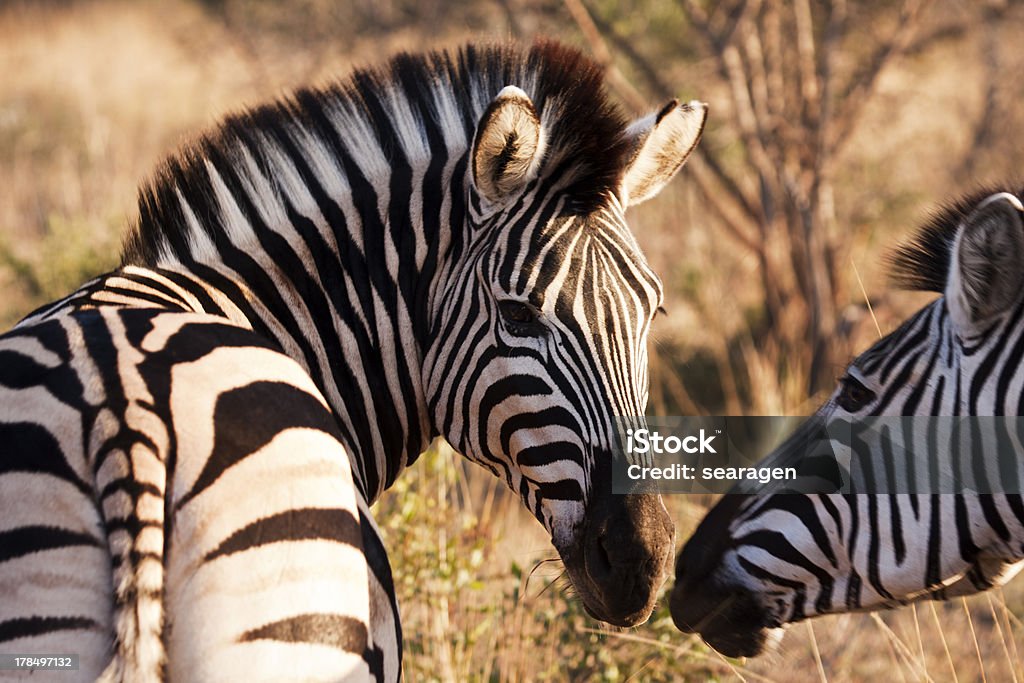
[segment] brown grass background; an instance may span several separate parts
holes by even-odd
[[[322,82],[395,52],[455,44],[467,40],[554,36],[592,50],[601,48],[580,27],[579,7],[596,19],[615,69],[655,108],[659,101],[640,71],[646,62],[679,97],[704,99],[712,106],[704,147],[750,189],[728,81],[687,20],[686,3],[669,0],[458,0],[454,1],[186,0],[153,1],[99,0],[92,2],[0,2],[0,328],[9,327],[28,311],[116,264],[121,231],[134,214],[135,189],[164,155],[229,111],[272,98],[300,84]],[[745,681],[884,680],[1024,681],[1024,592],[1016,585],[962,602],[921,605],[883,614],[830,617],[792,627],[777,652],[754,660],[725,660],[694,638],[675,632],[663,607],[646,626],[627,631],[608,631],[584,616],[567,589],[541,527],[498,484],[437,445],[376,508],[391,550],[406,627],[406,674],[409,680],[741,680]],[[921,12],[915,42],[881,71],[833,170],[836,320],[826,375],[838,376],[846,359],[895,325],[930,297],[888,288],[883,257],[939,203],[984,182],[1015,179],[1024,149],[1017,134],[1024,119],[1017,76],[1024,65],[1024,13],[1016,4],[937,0]],[[731,414],[807,414],[828,390],[807,380],[807,356],[784,348],[762,324],[764,297],[754,256],[735,245],[686,169],[668,190],[630,216],[638,237],[667,286],[669,315],[658,320],[652,366],[652,408],[656,413],[724,411]],[[850,28],[833,68],[852,71],[877,40],[901,22],[895,2],[849,2]],[[682,543],[711,501],[679,496],[670,501]],[[835,3],[812,2],[816,15]],[[870,298],[878,327],[865,308]]]

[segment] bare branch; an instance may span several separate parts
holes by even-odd
[[[724,205],[721,193],[709,183],[709,169],[704,159],[699,156],[691,159],[689,163],[693,177],[705,201],[705,206],[717,217],[728,234],[753,254],[762,255],[764,246],[746,233],[739,223],[730,216],[730,212]]]
[[[740,0],[735,6],[728,10],[723,28],[717,32],[717,38],[719,45],[725,45],[732,41],[732,38],[743,17],[747,15],[748,4],[748,0]]]
[[[774,117],[771,111],[771,104],[768,92],[767,73],[765,58],[760,39],[760,34],[756,27],[757,21],[745,33],[743,44],[743,53],[749,75],[751,99],[755,115],[760,123],[759,127],[763,134],[772,135],[775,125]],[[762,8],[762,2],[758,0],[751,9],[751,14],[759,14]]]
[[[746,220],[756,224],[763,220],[763,215],[756,207],[756,200],[749,197],[736,180],[720,165],[715,157],[707,151],[707,146],[702,144],[698,146],[691,164],[709,173],[728,195]],[[657,70],[649,60],[632,47],[632,41],[616,32],[613,27],[598,16],[589,15],[600,33],[602,39],[606,38],[617,46],[629,45],[631,49],[621,49],[624,55],[640,73],[644,74],[657,95],[668,98],[674,96],[672,89],[658,74]]]
[[[978,160],[977,150],[983,149],[994,134],[1001,112],[999,92],[1002,81],[1002,62],[997,35],[997,18],[988,16],[984,26],[986,35],[983,41],[983,60],[985,67],[985,86],[984,103],[979,117],[973,127],[971,143],[953,175],[967,182],[974,177]]]
[[[697,157],[711,172],[716,179],[736,202],[748,219],[754,223],[760,223],[763,219],[763,213],[756,207],[755,200],[749,198],[747,194],[733,177],[721,166],[716,158],[707,150],[706,146],[699,145],[696,151]]]
[[[796,27],[796,39],[798,62],[798,72],[805,119],[812,124],[819,120],[817,108],[819,88],[817,78],[815,45],[813,33],[813,24],[809,0],[796,0],[793,4],[793,9]]]
[[[603,37],[614,45],[617,51],[626,57],[633,66],[645,79],[656,97],[664,99],[675,97],[673,90],[662,78],[659,72],[648,59],[639,52],[636,47],[637,41],[622,35],[608,22],[598,15],[589,15]]]
[[[935,44],[943,41],[960,39],[976,28],[974,24],[961,18],[937,26],[926,32],[923,32],[913,39],[903,52],[908,56],[919,54],[929,49]],[[1011,11],[1020,9],[1020,3],[1007,2],[1003,4],[989,3],[985,5],[984,14],[988,21],[1020,21],[1020,11],[1016,17],[1006,17]]]
[[[711,39],[713,35],[711,28],[710,19],[704,10],[696,0],[681,0],[680,5],[686,15],[689,22],[707,39]]]
[[[842,148],[848,140],[864,106],[871,98],[875,91],[879,77],[885,67],[904,53],[918,25],[922,12],[933,0],[905,0],[902,6],[897,26],[892,36],[877,49],[862,72],[851,80],[838,99],[842,103],[831,139],[828,143],[830,154],[834,156],[839,154]]]
[[[828,127],[832,110],[832,93],[834,88],[832,66],[833,57],[838,50],[847,28],[847,9],[846,0],[834,0],[829,3],[828,14],[819,57],[817,78],[821,86],[820,103],[822,128]],[[819,150],[823,150],[824,146],[819,143]]]
[[[935,28],[923,35],[911,41],[903,54],[910,56],[916,55],[924,52],[929,49],[934,45],[945,40],[954,40],[959,39],[966,35],[971,30],[971,26],[960,21],[946,24]]]
[[[680,6],[690,23],[705,40],[713,53],[720,54],[725,45],[730,42],[735,31],[747,10],[747,0],[741,0],[733,7],[727,11],[723,26],[719,29],[715,29],[715,21],[707,15],[699,3],[694,0],[680,0]]]
[[[564,0],[564,3],[587,42],[594,57],[606,70],[608,80],[628,105],[638,112],[645,111],[651,107],[647,101],[615,65],[610,51],[598,28],[595,24],[589,12],[580,0]]]
[[[766,148],[764,133],[760,126],[750,95],[749,78],[736,45],[730,44],[724,47],[721,57],[728,77],[735,115],[749,163],[763,179],[767,180],[775,177],[777,168]]]

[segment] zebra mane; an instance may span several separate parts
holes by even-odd
[[[139,217],[124,241],[122,264],[153,264],[167,244],[185,244],[191,216],[182,215],[181,198],[191,206],[214,213],[217,206],[205,166],[212,162],[220,174],[235,174],[236,186],[246,185],[244,155],[251,154],[271,178],[274,173],[259,156],[260,141],[269,140],[291,151],[304,152],[294,138],[323,128],[324,117],[329,120],[334,140],[316,139],[315,144],[352,157],[337,165],[354,164],[364,176],[386,182],[395,153],[425,167],[438,151],[449,159],[464,152],[471,145],[476,124],[491,100],[507,85],[517,85],[531,97],[546,132],[547,148],[541,175],[558,168],[569,181],[566,188],[571,209],[584,213],[594,210],[619,185],[631,148],[625,133],[627,122],[605,91],[603,69],[576,49],[551,41],[538,41],[528,48],[507,44],[463,47],[457,50],[416,54],[400,53],[380,67],[359,69],[346,78],[325,87],[299,89],[288,97],[226,117],[219,126],[169,157],[139,192]]]
[[[895,286],[907,290],[943,293],[946,287],[951,261],[951,253],[958,228],[970,213],[984,198],[998,192],[1007,191],[1004,187],[992,186],[978,189],[959,198],[934,212],[907,243],[898,247],[889,257],[890,279]]]

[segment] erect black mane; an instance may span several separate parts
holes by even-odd
[[[359,69],[346,78],[323,88],[304,88],[283,99],[228,116],[215,129],[171,155],[139,193],[139,220],[126,237],[121,262],[151,265],[158,259],[162,244],[184,245],[189,227],[179,208],[178,192],[201,210],[214,202],[205,166],[211,159],[221,174],[233,173],[238,146],[251,145],[257,133],[281,141],[295,123],[316,129],[326,111],[339,110],[357,111],[385,157],[402,152],[420,159],[445,146],[439,133],[413,133],[410,138],[426,137],[416,149],[407,149],[388,110],[392,106],[387,93],[398,93],[413,116],[427,123],[449,120],[440,109],[433,90],[438,84],[452,92],[457,102],[460,132],[471,143],[474,128],[484,108],[505,85],[517,85],[528,92],[542,121],[548,122],[545,168],[570,168],[569,206],[582,213],[594,210],[619,185],[631,147],[623,132],[628,124],[605,90],[603,69],[576,49],[549,41],[538,41],[527,49],[513,44],[468,45],[456,50],[414,54],[400,53],[379,67]]]
[[[907,243],[897,248],[890,256],[890,278],[894,285],[903,289],[944,293],[950,268],[953,243],[960,225],[982,200],[993,194],[1006,191],[1021,197],[1023,191],[1010,189],[1015,185],[993,186],[978,189],[957,199],[934,212],[929,219]]]

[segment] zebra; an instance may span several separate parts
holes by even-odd
[[[939,470],[972,472],[980,462],[995,473],[983,440],[958,447],[958,441],[938,438],[937,420],[927,429],[912,428],[905,434],[917,458],[892,450],[893,434],[881,429],[856,431],[857,447],[837,429],[827,435],[841,463],[855,453],[864,468],[884,483],[877,493],[783,492],[771,489],[725,496],[709,511],[679,555],[669,606],[675,623],[683,632],[699,632],[707,643],[728,656],[754,656],[781,637],[783,625],[823,614],[889,608],[924,599],[944,599],[976,593],[1007,582],[1021,567],[1024,559],[1024,507],[1020,487],[1020,446],[1017,440],[1006,486],[951,490],[928,486]],[[1024,416],[1024,281],[1024,224],[1020,194],[990,189],[960,199],[938,213],[893,255],[893,276],[897,285],[942,295],[850,363],[829,400],[766,460],[806,463],[815,430],[868,416]]]
[[[105,680],[399,679],[401,672],[401,631],[390,565],[368,508],[436,437],[503,480],[546,529],[586,610],[595,619],[626,627],[646,621],[670,568],[675,529],[658,495],[611,495],[610,460],[616,417],[642,421],[648,394],[646,337],[664,291],[625,222],[624,211],[656,195],[681,167],[704,131],[706,105],[673,101],[630,124],[606,93],[601,68],[577,50],[551,41],[526,47],[504,44],[395,56],[382,66],[357,70],[345,80],[237,113],[170,157],[139,192],[139,215],[125,237],[120,267],[30,314],[0,340],[0,651],[80,654],[80,676]]]

